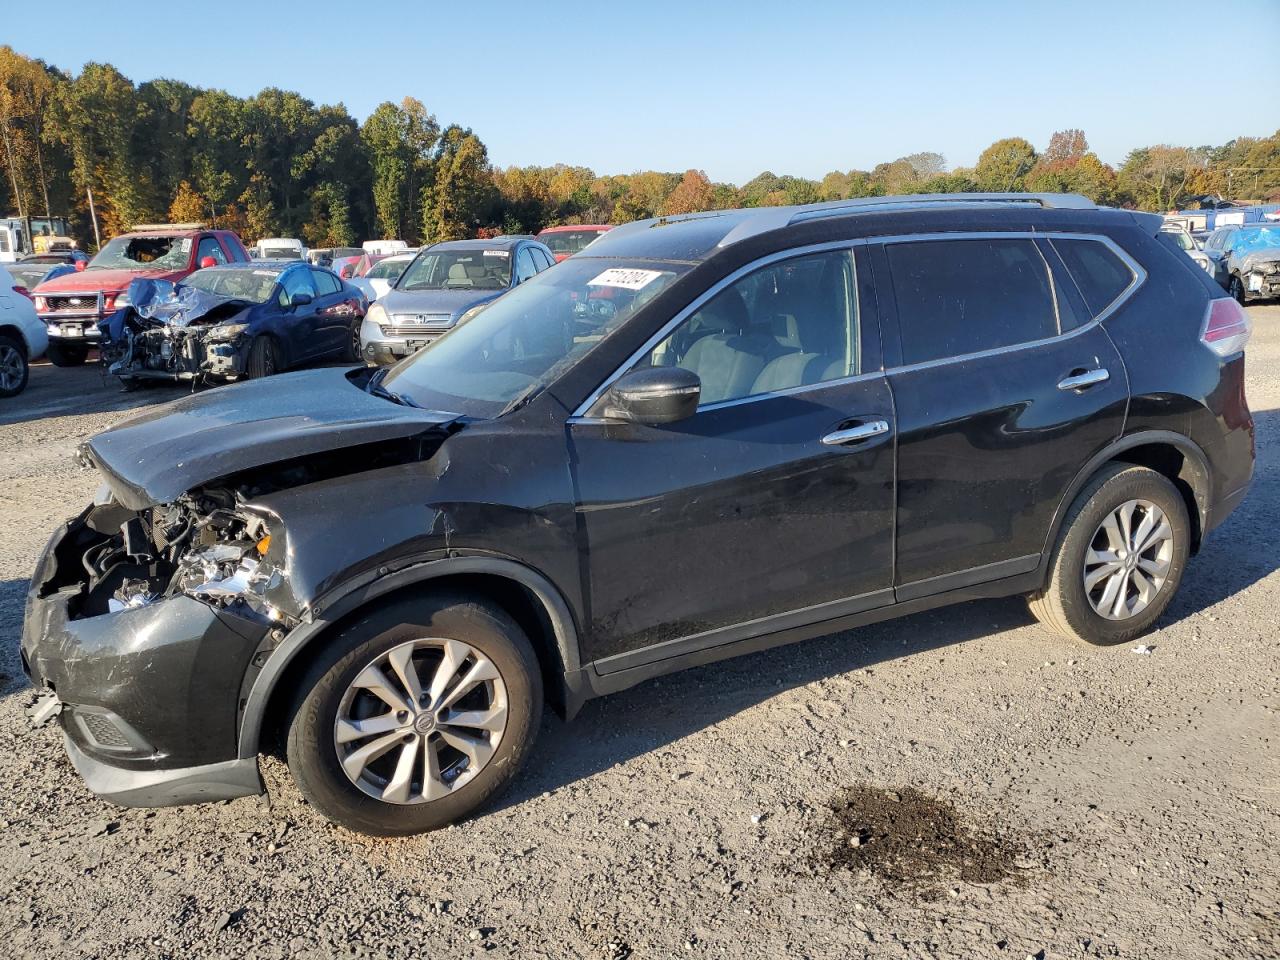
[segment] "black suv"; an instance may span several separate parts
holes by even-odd
[[[56,531],[32,579],[22,649],[45,716],[58,713],[72,760],[96,794],[133,806],[211,800],[261,792],[258,753],[278,742],[302,791],[323,814],[358,831],[390,835],[439,827],[472,811],[512,778],[529,751],[545,696],[568,717],[586,700],[672,670],[975,597],[1027,595],[1034,614],[1055,630],[1099,645],[1130,641],[1165,610],[1201,540],[1243,499],[1253,472],[1254,427],[1244,396],[1245,313],[1184,255],[1159,240],[1160,217],[1105,209],[1073,196],[972,195],[894,198],[660,218],[614,229],[581,254],[531,279],[414,356],[383,370],[310,370],[190,397],[144,413],[88,441],[82,454],[105,479],[96,502]]]

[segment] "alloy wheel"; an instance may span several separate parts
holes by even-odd
[[[16,390],[22,382],[23,376],[23,359],[17,348],[7,345],[0,345],[0,390],[7,391]]]
[[[495,664],[476,648],[455,639],[429,638],[405,642],[380,655],[353,678],[340,702],[334,728],[334,743],[341,767],[352,784],[371,797],[392,804],[419,804],[447,796],[475,778],[491,759],[506,729],[508,712],[507,688]]]
[[[1096,530],[1087,550],[1083,575],[1085,592],[1094,611],[1108,620],[1126,620],[1138,615],[1150,605],[1167,581],[1174,553],[1173,529],[1163,511],[1149,500],[1134,499],[1125,502],[1109,513]]]

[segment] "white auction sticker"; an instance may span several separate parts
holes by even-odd
[[[510,253],[506,250],[483,250],[483,257],[497,257],[504,258],[509,257]]]
[[[640,269],[610,268],[586,283],[590,286],[607,286],[633,290],[640,290],[662,275],[662,271]]]

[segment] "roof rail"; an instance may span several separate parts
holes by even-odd
[[[722,238],[718,246],[724,247],[764,232],[797,223],[859,212],[871,212],[882,209],[925,206],[932,204],[967,205],[990,204],[1033,204],[1045,209],[1096,209],[1096,205],[1086,197],[1078,194],[1034,193],[959,193],[902,195],[854,198],[799,206],[762,208],[757,216],[744,220]]]

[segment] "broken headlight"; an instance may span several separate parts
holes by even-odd
[[[272,539],[265,521],[255,516],[231,512],[220,525],[211,517],[189,550],[179,557],[175,583],[183,594],[219,607],[245,607],[259,616],[275,622],[284,616],[266,600],[266,593],[280,584],[281,572],[265,559]]]
[[[205,337],[208,342],[228,342],[239,338],[247,328],[248,324],[238,323],[236,324],[223,324],[212,327]]]

